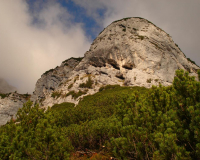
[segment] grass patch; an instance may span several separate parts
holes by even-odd
[[[111,23],[113,23],[118,22],[124,20],[125,21],[133,17],[125,17],[127,18],[122,18],[124,19],[117,20]]]
[[[187,58],[187,60],[196,65],[195,61],[193,61],[189,58]]]
[[[81,96],[87,93],[87,90],[81,91],[80,89],[79,92],[71,91],[66,94],[66,97],[70,95],[71,95],[73,99],[76,99]]]
[[[88,75],[88,81],[87,79],[86,83],[82,83],[78,86],[81,88],[92,88],[93,82],[90,75],[89,77]]]
[[[71,89],[73,86],[73,84],[70,84],[68,87],[68,89]]]
[[[99,88],[99,92],[104,91],[102,90],[115,89],[120,87],[120,85],[119,85],[106,85],[108,86],[103,86]]]
[[[52,97],[57,99],[58,98],[62,95],[60,92],[56,91],[52,93],[51,96]]]
[[[0,93],[0,97],[3,99],[9,96],[11,93],[6,94]]]
[[[151,83],[152,79],[147,79],[146,83],[147,81],[147,83]]]
[[[137,35],[138,39],[143,40],[145,37],[146,36]]]
[[[72,59],[76,60],[80,62],[84,57],[82,57],[74,58],[76,57],[72,57],[68,59],[62,62],[62,63],[66,63],[68,61]]]

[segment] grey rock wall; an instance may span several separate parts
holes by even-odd
[[[0,97],[0,126],[5,124],[13,117],[15,120],[16,116],[18,109],[23,107],[23,105],[27,100],[21,95],[17,93],[11,93],[10,95],[4,98]]]
[[[51,94],[58,86],[62,84],[62,81],[64,81],[68,79],[71,75],[71,72],[78,64],[82,58],[70,58],[70,59],[63,61],[60,66],[57,66],[57,67],[46,72],[45,72],[37,82],[35,88],[35,90],[31,99],[33,101],[39,100],[37,101],[39,102],[44,99],[46,94]]]

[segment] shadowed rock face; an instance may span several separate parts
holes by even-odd
[[[49,94],[53,92],[61,83],[62,81],[66,80],[70,77],[71,73],[71,72],[75,67],[82,59],[83,58],[70,58],[70,59],[63,61],[61,65],[56,67],[55,69],[51,69],[51,70],[45,72],[37,82],[36,85],[35,90],[31,99],[34,101],[37,99],[40,100],[45,98],[45,94]]]
[[[141,86],[149,88],[153,85],[157,85],[161,84],[167,86],[172,84],[175,74],[176,69],[183,69],[189,71],[192,76],[197,76],[197,71],[199,67],[189,61],[167,33],[147,20],[140,18],[129,18],[127,19],[123,19],[112,23],[100,33],[98,37],[93,42],[89,50],[85,54],[80,63],[73,61],[73,66],[69,68],[62,65],[44,75],[38,80],[34,94],[37,99],[43,99],[42,106],[47,107],[57,103],[70,102],[77,104],[82,97],[87,95],[96,93],[102,85],[114,85],[116,84],[130,86]],[[87,89],[80,87],[82,84],[87,82],[89,76],[93,82],[92,88]],[[73,98],[71,93],[81,93],[85,93],[77,98]],[[52,96],[52,92],[59,96]],[[66,76],[61,76],[64,72]]]

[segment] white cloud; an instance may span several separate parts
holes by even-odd
[[[81,24],[73,23],[72,20],[73,17],[64,8],[54,1],[48,2],[43,5],[43,8],[30,14],[28,4],[23,0],[7,0],[3,1],[0,1],[0,77],[2,77],[15,87],[17,87],[19,92],[24,93],[33,91],[36,82],[45,71],[60,65],[62,61],[72,56],[76,57],[83,56],[85,51],[89,49],[90,41],[87,39]],[[33,23],[34,17],[38,18],[36,23]]]

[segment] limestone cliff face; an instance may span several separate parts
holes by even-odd
[[[144,19],[138,18],[130,18],[114,22],[109,25],[94,41],[91,46],[89,51],[85,55],[83,61],[74,69],[76,70],[87,69],[91,65],[95,67],[113,67],[124,75],[125,80],[130,80],[132,85],[134,85],[133,77],[137,76],[138,70],[148,78],[158,79],[161,83],[165,84],[172,83],[174,78],[175,70],[180,69],[184,69],[188,71],[193,74],[200,68],[190,62],[181,51],[178,46],[174,43],[171,37],[165,32],[150,22]],[[143,77],[144,83],[147,79]]]
[[[0,126],[6,124],[13,116],[14,120],[16,118],[15,116],[17,113],[18,109],[23,107],[23,103],[25,103],[26,102],[29,97],[30,99],[30,95],[27,94],[23,95],[16,93],[11,93],[9,94],[5,94],[4,93],[5,97],[0,96]]]
[[[45,72],[37,82],[36,85],[35,90],[31,99],[34,101],[36,100],[40,100],[44,99],[46,94],[48,94],[52,93],[60,84],[61,86],[61,82],[64,81],[70,77],[71,73],[71,72],[78,64],[82,59],[83,58],[71,58],[62,62],[60,66],[58,66],[55,68]]]
[[[90,50],[85,53],[84,57],[80,63],[76,63],[72,68],[68,69],[61,65],[49,73],[43,75],[36,85],[36,90],[33,94],[39,99],[43,98],[42,102],[42,106],[47,107],[57,103],[68,102],[78,103],[83,96],[96,93],[100,87],[109,84],[113,85],[116,84],[130,86],[143,86],[148,88],[152,86],[161,84],[166,86],[171,85],[175,75],[175,71],[178,69],[183,69],[189,71],[190,75],[197,77],[197,70],[200,69],[198,66],[190,62],[168,34],[147,20],[140,18],[127,18],[112,23],[100,33],[91,45]],[[91,88],[84,87],[90,78],[93,82]],[[65,72],[66,76],[60,76]]]

